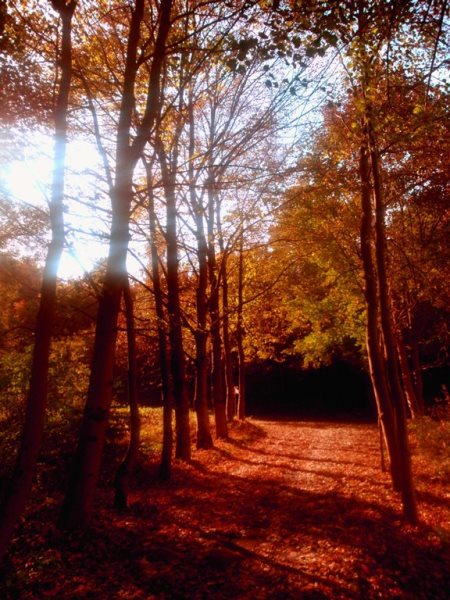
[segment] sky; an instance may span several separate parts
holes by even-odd
[[[97,150],[93,145],[85,141],[72,141],[68,144],[66,164],[71,166],[66,172],[65,201],[68,209],[65,215],[65,221],[68,232],[67,239],[72,247],[65,250],[61,261],[59,275],[63,280],[82,276],[84,272],[92,269],[96,262],[105,257],[107,253],[107,243],[108,225],[94,212],[83,204],[94,197],[102,209],[109,209],[105,195],[101,193],[99,180],[93,175],[94,171],[101,172]],[[52,137],[37,134],[19,159],[2,164],[2,179],[13,200],[19,204],[23,203],[47,210],[49,198],[52,173]],[[133,274],[137,274],[139,267],[137,261],[130,257],[129,268]],[[89,229],[101,231],[105,236],[102,242],[89,233]],[[22,252],[28,253],[25,247]]]
[[[91,270],[94,264],[106,256],[108,248],[109,221],[105,212],[110,208],[108,194],[105,183],[100,180],[103,171],[103,166],[95,144],[84,139],[75,139],[71,137],[67,144],[65,198],[64,203],[67,208],[65,216],[68,244],[72,247],[64,252],[60,266],[59,274],[61,278],[66,279],[82,276],[85,271]],[[51,135],[28,131],[23,146],[18,150],[8,148],[7,141],[0,153],[2,157],[0,178],[16,202],[47,209],[50,195],[53,157],[53,139]],[[297,142],[302,133],[303,126],[317,125],[321,118],[320,113],[316,111],[319,93],[316,89],[314,94],[310,95],[309,89],[304,91],[306,97],[292,100],[293,106],[297,106],[297,111],[287,111],[288,118],[283,130],[278,133],[281,145],[292,150],[291,158],[294,164],[298,153]],[[141,270],[139,262],[129,255],[128,268],[131,274],[137,276]],[[132,242],[132,250],[144,256],[142,244]],[[324,65],[317,63],[320,78]],[[98,210],[89,209],[88,204],[97,205]],[[103,242],[98,237],[99,231],[103,237]],[[6,161],[13,155],[13,160]],[[25,247],[22,252],[28,253]],[[314,72],[310,76],[314,80]]]

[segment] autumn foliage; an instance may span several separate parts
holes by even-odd
[[[448,585],[448,516],[444,485],[448,477],[449,371],[449,161],[448,8],[446,0],[299,2],[163,0],[105,1],[0,2],[1,165],[0,186],[0,444],[0,550],[2,597],[233,598],[444,598]]]

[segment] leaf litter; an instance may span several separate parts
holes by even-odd
[[[196,450],[190,463],[175,462],[171,481],[162,483],[157,480],[157,457],[141,459],[128,511],[118,514],[112,507],[112,489],[106,476],[98,492],[96,515],[90,530],[78,535],[60,532],[54,527],[63,492],[56,484],[52,495],[37,486],[27,517],[15,538],[3,576],[0,597],[7,599],[82,598],[138,600],[145,599],[301,599],[332,598],[445,600],[450,589],[449,514],[447,482],[433,473],[428,461],[416,452],[413,462],[417,484],[421,522],[416,528],[403,523],[398,495],[392,491],[388,475],[380,470],[377,426],[364,424],[270,421],[252,419],[231,424],[229,441],[216,440],[213,451]]]

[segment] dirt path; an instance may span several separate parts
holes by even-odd
[[[25,593],[21,597],[36,598],[209,599],[361,598],[399,598],[433,600],[446,599],[450,587],[448,548],[428,521],[417,528],[406,527],[401,523],[399,500],[391,493],[388,475],[380,472],[377,428],[372,425],[253,421],[233,427],[230,442],[217,442],[214,451],[196,451],[191,465],[176,464],[173,482],[157,484],[147,468],[141,470],[130,513],[119,518],[109,509],[102,508],[93,530],[81,540],[67,540],[54,531],[50,533],[46,557],[56,562],[53,569],[40,568],[33,593]],[[428,487],[427,497],[420,503],[425,515],[436,515],[441,524],[448,516],[441,486]],[[104,507],[110,492],[103,490],[99,499]],[[59,578],[54,577],[57,567],[63,570]]]
[[[398,499],[392,494],[388,475],[380,473],[378,432],[375,426],[287,422],[253,421],[240,431],[236,430],[230,442],[219,442],[214,452],[197,452],[192,466],[182,469],[170,490],[155,489],[154,496],[160,530],[171,539],[183,540],[176,553],[176,588],[166,592],[189,598],[394,598],[447,599],[448,567],[438,540],[429,528],[415,529],[402,526]],[[162,583],[174,572],[171,551],[167,560],[161,547],[154,548],[151,541],[146,560],[147,574],[157,578]],[[192,566],[197,574],[193,581]],[[137,503],[146,504],[142,497]]]

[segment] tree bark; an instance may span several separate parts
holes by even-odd
[[[411,349],[411,354],[413,375],[414,387],[416,396],[420,404],[422,414],[425,414],[425,406],[423,394],[423,383],[422,368],[420,360],[419,346],[414,334],[413,332],[412,336]]]
[[[45,264],[35,331],[30,383],[20,447],[14,471],[1,506],[0,537],[0,563],[6,553],[15,528],[23,513],[30,495],[41,445],[47,401],[49,356],[56,304],[57,273],[64,247],[64,211],[63,207],[67,126],[67,116],[72,74],[72,44],[71,39],[72,19],[77,1],[66,2],[59,0],[52,0],[53,7],[59,14],[62,23],[61,54],[59,62],[61,73],[54,112],[55,130],[54,146],[53,175],[50,209],[50,218],[52,238],[48,248]]]
[[[122,98],[119,117],[116,152],[116,172],[114,186],[111,194],[112,220],[109,251],[105,276],[98,311],[91,372],[88,393],[78,445],[68,487],[59,521],[60,528],[77,529],[86,527],[90,520],[95,492],[99,475],[112,397],[113,372],[117,332],[117,324],[121,295],[127,280],[126,262],[129,239],[129,224],[131,205],[133,197],[133,175],[135,166],[142,153],[160,108],[160,77],[165,54],[166,42],[170,27],[170,15],[172,0],[162,0],[160,7],[160,21],[150,73],[146,109],[134,141],[130,144],[131,127],[135,106],[135,85],[138,66],[137,57],[141,24],[143,19],[145,0],[137,0],[132,14],[128,39]]]
[[[391,395],[394,407],[396,419],[397,446],[399,454],[399,464],[401,479],[401,494],[405,519],[412,523],[417,523],[418,517],[412,474],[411,460],[407,430],[406,413],[406,403],[398,372],[397,347],[392,325],[391,310],[388,283],[386,249],[385,220],[385,207],[381,177],[381,171],[380,164],[371,117],[369,111],[367,117],[367,125],[374,189],[375,209],[376,251],[381,325],[386,352],[387,368]]]
[[[184,460],[191,460],[190,437],[189,404],[186,386],[186,370],[183,344],[182,323],[178,269],[177,213],[175,189],[175,172],[169,170],[167,157],[161,140],[158,136],[157,151],[159,156],[166,203],[166,231],[165,235],[167,247],[167,284],[168,296],[167,303],[169,319],[169,336],[171,352],[171,369],[175,410],[175,418],[176,440],[175,457]]]
[[[190,201],[196,225],[195,233],[197,242],[198,270],[198,280],[196,294],[196,307],[197,325],[195,333],[196,359],[196,376],[194,404],[197,418],[197,448],[208,449],[214,446],[210,430],[208,404],[208,369],[209,365],[207,348],[208,334],[207,330],[208,302],[207,296],[208,272],[207,242],[205,237],[203,206],[196,193],[194,175],[195,127],[192,96],[189,100],[189,163],[188,168]]]
[[[423,412],[422,407],[416,395],[416,392],[414,388],[412,376],[405,347],[403,340],[396,336],[397,347],[400,369],[404,392],[411,416],[414,419],[423,416]]]
[[[229,421],[233,421],[237,414],[235,387],[233,373],[232,356],[230,336],[229,311],[229,295],[228,286],[227,257],[222,253],[222,294],[223,316],[223,342],[224,350],[225,372],[226,393],[227,413],[227,417]]]
[[[244,262],[243,239],[244,234],[242,230],[240,237],[239,258],[238,287],[237,327],[237,339],[239,368],[238,385],[238,417],[240,420],[244,420],[246,415],[246,378],[245,363],[244,340],[244,333],[243,312],[244,300],[243,296],[244,286]]]
[[[215,196],[212,170],[210,169],[207,193],[208,191],[208,265],[210,288],[210,309],[212,352],[212,390],[215,419],[216,433],[217,437],[223,439],[228,439],[228,431],[226,413],[226,407],[222,374],[223,368],[221,331],[219,301],[219,284],[217,274],[217,266],[214,235]]]
[[[224,242],[221,223],[220,204],[218,201],[216,208],[216,217],[219,245],[221,257],[221,267],[222,311],[223,313],[222,322],[224,357],[225,375],[226,404],[227,416],[228,420],[231,421],[235,418],[237,413],[235,388],[233,374],[230,334],[229,313],[228,268],[227,270],[228,256]]]
[[[172,418],[173,406],[173,396],[170,378],[170,366],[168,354],[166,319],[159,267],[159,259],[156,241],[157,231],[157,219],[155,209],[152,181],[152,173],[150,164],[145,162],[147,178],[148,206],[151,257],[153,288],[157,321],[158,342],[162,392],[163,414],[163,442],[159,474],[161,480],[170,479],[172,466],[173,436]]]
[[[419,410],[420,415],[425,415],[425,406],[423,394],[423,385],[422,368],[420,360],[419,346],[416,333],[414,329],[411,304],[408,304],[408,338],[410,353],[410,366],[411,378],[413,387]],[[404,340],[404,346],[406,349],[406,344]]]
[[[362,208],[360,239],[365,286],[365,296],[367,311],[366,338],[369,366],[369,370],[379,418],[387,448],[390,464],[390,472],[394,488],[398,489],[401,482],[399,468],[395,417],[390,398],[383,357],[381,353],[381,342],[379,338],[378,305],[378,291],[376,271],[373,256],[372,220],[373,216],[371,196],[370,171],[369,158],[367,145],[363,143],[360,149],[361,208]]]
[[[141,430],[137,384],[136,343],[136,338],[134,318],[134,303],[128,280],[123,292],[125,305],[128,353],[128,395],[130,414],[130,439],[126,454],[116,473],[115,482],[115,497],[114,504],[117,509],[122,510],[126,509],[128,505],[128,499],[130,480],[136,464],[140,443],[140,428]]]

